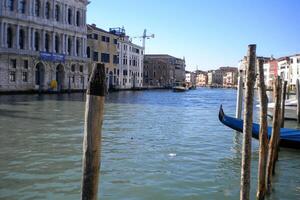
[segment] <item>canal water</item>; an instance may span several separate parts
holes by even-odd
[[[111,200],[176,200],[239,199],[239,191],[242,136],[221,124],[218,120],[218,110],[221,103],[227,114],[233,115],[235,111],[235,103],[236,91],[228,89],[206,89],[202,88],[184,93],[175,93],[165,90],[141,91],[131,91],[111,93],[107,98],[105,108],[105,118],[103,130],[100,195],[100,199]],[[80,199],[80,193],[82,157],[83,120],[84,114],[85,96],[80,94],[62,95],[32,95],[0,96],[0,199],[56,199],[69,200]],[[300,152],[295,150],[281,149],[278,163],[277,174],[274,179],[274,190],[270,199],[300,199]],[[253,139],[252,174],[251,200],[255,198],[257,175],[258,151],[258,142]],[[292,127],[296,124],[287,124]]]

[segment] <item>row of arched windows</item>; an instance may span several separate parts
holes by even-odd
[[[7,6],[10,11],[14,11],[16,6],[17,1],[19,4],[19,9],[21,13],[25,14],[26,12],[26,0],[7,0]],[[81,16],[82,18],[81,12],[79,11],[76,12],[76,17],[75,22],[73,22],[73,18],[74,16],[71,8],[69,8],[67,12],[67,20],[68,24],[73,25],[80,26],[82,25],[81,20]],[[42,16],[41,11],[41,0],[35,0],[34,3],[34,14],[36,17],[40,17]],[[46,19],[50,19],[51,18],[52,8],[50,1],[47,1],[45,5],[45,17]],[[61,9],[60,5],[56,4],[54,8],[55,9],[55,13],[53,17],[55,18],[55,20],[59,22],[61,17]]]

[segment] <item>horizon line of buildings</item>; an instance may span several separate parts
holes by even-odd
[[[124,28],[112,28],[107,31],[100,28],[93,24],[86,24],[86,17],[88,0],[58,0],[54,1],[40,0],[2,0],[0,4],[0,92],[23,91],[47,91],[86,90],[89,76],[93,67],[98,63],[104,63],[108,89],[126,89],[146,87],[167,87],[178,81],[185,81],[185,60],[164,54],[145,55],[144,47],[134,44],[126,34]]]

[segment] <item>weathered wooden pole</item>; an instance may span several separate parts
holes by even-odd
[[[243,94],[243,71],[241,70],[239,71],[238,84],[237,96],[236,105],[236,118],[241,119],[242,110]]]
[[[103,64],[99,64],[94,67],[92,72],[87,90],[86,100],[84,132],[83,147],[83,167],[81,199],[84,200],[95,200],[97,199],[99,175],[101,157],[101,133],[103,118],[105,96],[106,92],[105,75],[105,69]]]
[[[258,185],[257,192],[256,196],[258,200],[263,200],[265,197],[267,187],[266,186],[266,169],[268,153],[268,137],[267,116],[267,105],[268,101],[266,92],[266,88],[264,80],[263,60],[259,59],[258,62],[259,85],[260,110],[260,123],[259,144],[259,155],[258,176]]]
[[[248,45],[248,61],[246,71],[246,89],[244,109],[244,114],[243,135],[243,139],[242,158],[241,181],[240,200],[249,200],[250,196],[250,186],[251,152],[252,129],[253,117],[253,103],[254,89],[255,79],[256,73],[255,75],[256,57],[256,45]]]
[[[285,111],[285,107],[286,93],[287,85],[287,81],[284,81],[283,84],[282,90],[282,94],[281,109],[281,128],[284,128]]]
[[[300,79],[297,79],[296,84],[296,91],[297,105],[297,120],[299,124],[300,122],[300,99],[299,94],[300,96],[299,92],[300,86],[299,83],[300,85],[299,80]]]
[[[268,155],[267,170],[267,188],[270,193],[270,191],[272,183],[272,176],[275,169],[276,158],[278,153],[278,148],[280,136],[281,115],[281,88],[282,84],[281,83],[281,79],[277,76],[275,83],[274,89],[275,99],[275,103],[273,117],[272,129],[272,133],[269,145]]]

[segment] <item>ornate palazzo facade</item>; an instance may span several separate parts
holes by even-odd
[[[86,51],[87,41],[86,14],[87,0],[0,0],[0,91],[20,91],[37,90],[41,91],[56,90],[77,90],[86,88],[88,77],[87,58]]]

